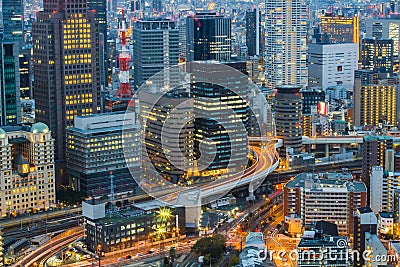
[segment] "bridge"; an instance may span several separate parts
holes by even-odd
[[[218,196],[221,196],[226,194],[234,188],[246,185],[249,185],[250,199],[254,198],[253,193],[256,188],[262,183],[264,179],[278,167],[279,163],[279,155],[276,149],[281,143],[279,140],[268,138],[253,138],[249,141],[258,142],[260,146],[250,145],[249,149],[253,154],[255,158],[255,162],[247,169],[243,172],[228,176],[229,177],[222,177],[213,181],[190,188],[180,187],[174,184],[168,186],[168,189],[161,186],[159,190],[157,189],[150,192],[153,197],[163,202],[174,205],[181,206],[198,206],[209,202],[213,200]]]

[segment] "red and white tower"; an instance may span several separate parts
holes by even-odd
[[[122,21],[120,30],[121,34],[121,49],[119,57],[120,69],[120,73],[119,77],[120,79],[120,86],[118,90],[115,95],[116,98],[122,98],[126,99],[128,98],[132,98],[134,94],[133,90],[131,88],[129,81],[129,64],[130,56],[128,48],[127,50],[126,39],[126,32],[127,32],[125,20],[125,12],[123,8],[122,10]]]

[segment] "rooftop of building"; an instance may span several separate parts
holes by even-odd
[[[383,141],[387,140],[385,141],[393,140],[393,136],[385,135],[367,135],[365,136],[364,137],[364,141]]]
[[[362,225],[372,225],[377,226],[378,222],[378,218],[377,217],[370,207],[366,207],[362,208],[358,208],[355,216],[359,218],[359,223]]]
[[[150,217],[154,215],[152,212],[147,212],[143,210],[134,208],[135,207],[130,207],[123,210],[117,210],[113,212],[108,212],[104,218],[96,219],[96,223],[106,226],[122,224],[129,222],[133,222],[138,220],[139,218]]]
[[[390,241],[390,247],[394,248],[397,252],[398,253],[400,253],[400,240],[396,240],[394,241]]]
[[[16,125],[6,126],[2,126],[0,129],[0,139],[5,134],[9,132],[13,132],[22,131],[34,133],[48,133],[49,131],[49,129],[47,125],[41,122],[38,122],[31,125],[29,124]]]
[[[225,15],[214,12],[210,11],[203,11],[201,12],[196,12],[196,14],[191,16],[189,16],[189,18],[192,17],[200,18],[205,17],[205,18],[212,17],[225,17],[223,16]]]
[[[319,247],[338,247],[339,243],[342,242],[346,244],[347,244],[347,237],[343,236],[331,236],[327,235],[321,238],[315,236],[315,231],[305,231],[301,240],[298,245],[298,248]],[[339,240],[344,240],[342,241]]]
[[[260,253],[258,248],[249,246],[250,247],[245,247],[242,251],[239,256],[240,260],[240,262],[239,266],[248,267],[258,267],[265,266],[264,262],[259,258],[259,253]]]
[[[66,130],[69,132],[78,132],[82,134],[87,134],[91,135],[100,134],[109,134],[113,131],[121,131],[125,129],[129,129],[140,128],[135,117],[135,113],[129,116],[126,116],[126,112],[121,111],[119,112],[114,112],[95,114],[90,115],[86,116],[77,116],[75,119],[75,127],[70,127]]]
[[[86,115],[88,116],[77,116],[75,117],[84,118],[88,118],[86,119],[95,118],[104,117],[109,116],[125,114],[127,112],[123,111],[117,111],[115,112],[101,113]]]
[[[321,87],[312,87],[310,88],[304,88],[300,90],[300,93],[324,93],[324,92]]]
[[[156,200],[152,200],[148,201],[137,203],[132,204],[133,207],[146,211],[149,211],[157,209],[161,207],[163,207],[167,206],[171,208],[175,208],[175,206],[169,205],[167,205],[163,202]]]
[[[373,212],[371,208],[372,207],[367,206],[369,207],[365,207],[359,208],[358,207],[357,212],[361,214],[371,213]]]
[[[250,232],[246,237],[246,247],[257,245],[265,245],[264,241],[263,234],[262,232]]]
[[[393,214],[389,212],[379,212],[379,216],[382,218],[391,219],[393,218]]]
[[[298,175],[292,180],[287,183],[284,187],[291,188],[305,188],[311,190],[320,191],[337,189],[342,188],[346,189],[350,192],[366,192],[366,187],[364,183],[358,181],[354,181],[352,175],[349,173],[334,172],[336,173],[302,173]]]

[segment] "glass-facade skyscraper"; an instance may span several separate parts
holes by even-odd
[[[20,68],[19,55],[24,42],[23,29],[23,9],[22,0],[2,0],[2,21],[3,35],[0,40],[0,50],[1,54],[0,61],[0,118],[0,125],[7,125],[21,123],[20,100],[21,95],[20,88],[20,77],[24,77],[29,76],[24,72],[20,73],[19,68]],[[25,61],[21,61],[23,64]]]
[[[212,12],[205,13],[197,13],[196,15],[187,17],[186,25],[187,33],[187,55],[188,61],[202,61],[206,60],[229,61],[231,58],[231,19]]]
[[[154,75],[161,71],[165,71],[167,68],[178,64],[179,52],[179,29],[176,21],[162,18],[158,18],[154,19],[149,19],[137,20],[132,30],[133,53],[134,75],[134,80],[135,88],[137,88]],[[165,78],[165,82],[168,83],[169,78]]]
[[[248,49],[248,56],[261,56],[264,54],[264,50],[265,40],[264,31],[261,25],[261,11],[257,8],[253,8],[253,9],[246,11],[246,45]]]
[[[18,43],[10,41],[9,42],[1,40],[0,43],[0,113],[0,125],[12,125],[21,122],[20,105],[20,81],[18,49]]]

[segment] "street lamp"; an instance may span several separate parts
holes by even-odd
[[[101,252],[102,246],[103,245],[99,244],[97,246],[96,252],[97,250],[98,262],[98,266],[101,267]]]

